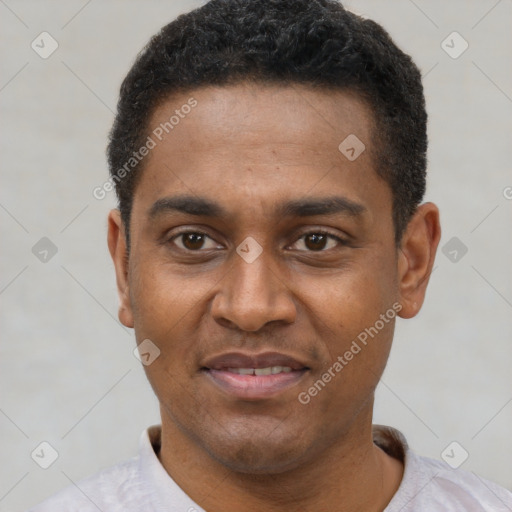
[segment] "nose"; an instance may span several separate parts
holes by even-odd
[[[220,284],[220,288],[213,299],[211,311],[212,315],[217,322],[246,331],[254,332],[258,331],[271,322],[279,322],[285,324],[293,323],[296,318],[296,306],[293,300],[293,294],[285,280],[279,273],[276,267],[272,268],[271,264],[264,251],[256,260],[249,263],[236,254],[234,256],[235,261],[229,272],[225,275]]]

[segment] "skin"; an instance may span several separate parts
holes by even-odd
[[[162,442],[159,458],[169,474],[192,499],[210,512],[238,511],[241,502],[248,511],[281,511],[286,509],[348,511],[382,511],[398,488],[403,474],[403,464],[373,444],[371,430],[374,392],[385,367],[393,337],[394,321],[390,321],[306,406],[297,401],[298,393],[305,391],[348,350],[352,341],[398,301],[402,306],[399,317],[413,318],[422,306],[440,235],[439,212],[432,202],[421,205],[409,223],[399,248],[395,246],[391,189],[376,173],[372,153],[374,143],[372,111],[351,92],[319,90],[301,86],[269,86],[241,84],[220,87],[205,87],[167,99],[155,112],[149,126],[156,127],[193,96],[199,104],[151,152],[135,192],[130,227],[130,249],[128,258],[124,228],[117,210],[110,212],[108,242],[115,267],[120,300],[119,321],[135,330],[137,344],[148,338],[160,348],[161,355],[144,370],[161,404]],[[311,368],[295,386],[265,400],[242,400],[223,393],[199,370],[207,357],[230,351],[258,352],[271,351],[286,352]],[[364,212],[353,216],[346,212],[309,216],[283,216],[275,210],[284,201],[325,198],[339,195],[364,207]],[[150,212],[156,201],[179,195],[192,195],[216,202],[228,212],[224,218],[200,216],[164,209],[151,217]],[[367,148],[355,161],[349,161],[337,147],[350,134],[356,134]],[[248,235],[256,240],[264,250],[256,260],[248,264],[235,250]],[[344,239],[343,244],[329,237],[319,244],[306,235],[321,230]],[[177,235],[179,228],[208,235],[202,243]]]

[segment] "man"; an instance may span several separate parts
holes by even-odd
[[[441,234],[437,206],[424,202],[427,137],[424,99],[419,70],[377,23],[359,18],[332,0],[214,0],[166,25],[145,47],[124,81],[108,151],[111,179],[119,197],[119,209],[109,213],[108,245],[115,265],[120,300],[119,321],[134,329],[144,367],[160,405],[162,423],[143,432],[139,457],[107,469],[65,490],[33,511],[81,510],[206,511],[210,512],[253,511],[484,511],[511,510],[512,494],[487,480],[412,453],[401,433],[390,427],[372,426],[374,393],[390,352],[396,316],[414,318],[422,305]]]

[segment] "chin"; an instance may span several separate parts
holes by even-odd
[[[229,455],[225,452],[221,453],[209,453],[219,462],[232,471],[245,474],[261,475],[280,474],[294,469],[299,466],[299,458],[296,454],[288,452],[289,453],[265,453],[266,447],[262,447],[252,443],[248,443],[241,447],[235,452]]]
[[[226,467],[233,471],[246,474],[277,474],[292,470],[299,466],[301,461],[305,458],[308,451],[303,440],[295,432],[277,432],[277,428],[256,432],[236,433],[220,432],[216,440],[210,439],[204,447],[211,457]]]

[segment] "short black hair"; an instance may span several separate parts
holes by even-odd
[[[119,102],[107,149],[110,174],[115,186],[128,243],[130,218],[133,196],[143,165],[137,161],[128,172],[118,173],[145,141],[149,133],[149,120],[157,107],[174,93],[191,91],[195,88],[211,85],[221,86],[249,81],[265,84],[304,84],[322,88],[354,91],[369,105],[374,115],[373,155],[376,171],[390,186],[393,196],[393,217],[396,244],[400,242],[404,230],[424,195],[426,178],[427,118],[420,72],[410,57],[399,49],[385,30],[378,24],[348,11],[337,0],[211,0],[203,6],[181,15],[154,35],[141,52],[121,85]]]

